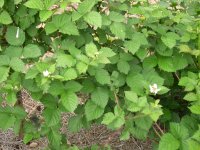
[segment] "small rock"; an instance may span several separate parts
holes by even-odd
[[[30,148],[35,148],[39,145],[37,144],[39,143],[34,142],[30,143],[29,147],[30,145]]]

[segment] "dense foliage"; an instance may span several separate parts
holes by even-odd
[[[69,122],[70,132],[76,132],[83,128],[88,128],[93,122],[104,124],[110,129],[121,131],[121,140],[127,140],[131,136],[140,139],[153,138],[154,149],[165,150],[200,150],[200,24],[200,0],[177,0],[161,1],[151,5],[148,0],[37,0],[0,0],[0,92],[5,95],[7,106],[0,107],[0,128],[6,130],[12,126],[16,134],[21,134],[25,143],[43,136],[48,136],[50,149],[69,149],[64,136],[60,134],[61,118],[61,112],[75,112],[76,116],[72,117]],[[17,94],[22,88],[29,91],[34,99],[40,101],[45,106],[42,115],[42,119],[27,119],[27,114],[18,101]],[[79,104],[77,93],[89,94],[89,98],[83,105]],[[75,146],[70,148],[77,149]]]

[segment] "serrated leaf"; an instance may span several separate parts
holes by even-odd
[[[99,52],[101,56],[108,57],[112,57],[116,55],[115,51],[114,53],[113,50],[107,47],[102,47],[104,48],[101,48]]]
[[[162,35],[161,39],[165,45],[169,47],[169,48],[173,48],[176,44],[176,40],[180,38],[179,37],[176,33],[170,32],[166,33],[163,37]]]
[[[5,36],[7,41],[10,45],[19,46],[20,46],[24,43],[25,39],[25,33],[23,32],[24,31],[16,27],[12,26],[11,26],[7,28],[6,36]],[[18,33],[18,38],[17,35],[17,31]]]
[[[76,68],[79,73],[79,74],[86,73],[87,69],[88,69],[88,65],[82,62],[78,62],[76,65]]]
[[[49,133],[48,134],[48,139],[51,144],[52,145],[54,149],[60,149],[61,141],[62,138],[60,132],[59,133],[58,129],[50,128],[51,129]]]
[[[72,112],[77,108],[78,104],[78,99],[75,93],[71,92],[72,91],[68,91],[63,93],[62,92],[61,99],[62,104],[66,109],[67,110],[70,112]]]
[[[36,58],[40,56],[41,54],[41,50],[37,45],[33,44],[29,44],[25,46],[23,52],[24,59],[25,58]]]
[[[58,31],[58,29],[54,23],[50,22],[48,22],[45,26],[45,30],[47,35],[52,33],[56,31],[57,29]]]
[[[125,40],[126,32],[125,34],[126,30],[125,25],[123,23],[119,23],[115,22],[111,24],[110,27],[111,32],[117,37],[123,40],[124,38]]]
[[[132,40],[130,41],[125,41],[124,44],[125,48],[129,51],[134,55],[139,49],[141,44],[140,43],[138,40],[134,40],[136,41]]]
[[[184,140],[188,138],[189,138],[189,133],[187,128],[182,125],[178,123],[171,122],[170,125],[170,131],[172,135],[178,139],[180,139]]]
[[[42,10],[45,9],[43,2],[40,0],[28,0],[24,5],[27,7],[34,9]]]
[[[48,10],[44,10],[40,11],[39,15],[41,23],[42,22],[43,22],[47,20],[49,18],[50,18],[53,13],[52,11]]]
[[[24,50],[20,47],[10,46],[8,47],[7,47],[4,53],[6,55],[12,58],[13,57],[21,57],[22,53],[22,50]]]
[[[13,57],[10,62],[10,67],[14,70],[18,72],[23,72],[25,70],[25,66],[24,62],[20,59],[15,57]]]
[[[55,58],[57,58],[56,63],[57,61],[57,66],[60,67],[67,67],[65,66],[69,67],[73,67],[71,66],[75,65],[76,61],[75,60],[71,55],[64,54],[60,54]]]
[[[7,79],[9,75],[9,71],[10,69],[6,67],[0,67],[0,83],[6,80],[7,80]]]
[[[98,55],[98,50],[95,44],[94,43],[90,43],[85,46],[85,50],[87,55],[88,56],[93,58],[97,56],[95,55]]]
[[[2,13],[1,11],[0,18],[0,24],[4,24],[7,25],[12,23],[13,22],[12,19],[7,11],[3,11]]]
[[[101,16],[98,12],[92,11],[90,12],[84,16],[84,20],[89,24],[93,25],[93,26],[101,28],[102,24],[102,17]]]
[[[117,12],[111,11],[108,17],[109,17],[110,20],[116,22],[124,22],[125,18],[123,15]]]
[[[55,109],[57,110],[48,108],[44,110],[43,114],[45,118],[45,122],[47,125],[49,127],[57,125],[60,121],[61,113],[59,109]]]
[[[82,86],[79,82],[75,81],[71,80],[73,81],[68,81],[65,85],[65,89],[73,92],[77,92],[81,90],[82,88]]]
[[[168,72],[172,72],[176,71],[174,67],[174,65],[173,61],[171,57],[163,57],[159,56],[158,59],[158,64],[159,68],[163,70]]]
[[[104,85],[105,84],[110,84],[110,76],[107,70],[103,69],[97,69],[95,75],[95,79],[96,77],[97,82],[99,82],[99,83]]]
[[[92,101],[97,105],[103,108],[107,105],[108,100],[109,96],[107,90],[102,88],[97,88],[93,93],[92,91],[91,97],[91,101]]]
[[[79,130],[83,127],[82,120],[82,116],[80,115],[76,116],[74,116],[69,119],[68,127],[71,133],[72,132],[76,132],[81,131]]]
[[[114,109],[114,114],[110,112],[105,114],[103,118],[102,124],[104,124],[108,126],[108,128],[112,129],[112,130],[120,128],[125,122],[124,116],[124,112],[116,106]]]
[[[76,24],[70,21],[69,21],[65,24],[67,25],[62,26],[59,31],[64,34],[73,35],[79,35],[79,32],[77,26],[75,25]]]
[[[130,70],[130,66],[128,62],[126,61],[119,61],[117,65],[118,70],[122,73],[127,74],[128,74],[128,73]]]
[[[36,77],[37,75],[38,73],[39,75],[39,70],[38,72],[37,68],[33,67],[29,69],[25,76],[25,79],[32,79]]]
[[[75,21],[82,17],[84,15],[88,12],[90,11],[97,1],[95,0],[86,0],[82,2],[79,6],[77,12],[75,12],[72,14],[72,18],[74,22]]]
[[[105,109],[97,105],[93,102],[90,100],[89,99],[85,106],[85,112],[87,120],[90,121],[98,118],[103,114],[104,110]]]
[[[5,114],[0,114],[0,119],[4,121],[1,121],[0,124],[0,128],[4,130],[6,130],[14,126],[14,125],[16,118],[13,116]]]
[[[187,93],[184,97],[184,100],[191,101],[197,101],[198,99],[198,95],[194,93],[190,92],[191,93]]]
[[[178,140],[171,134],[169,133],[164,134],[161,138],[161,139],[159,143],[159,148],[157,149],[162,150],[177,150],[179,148],[180,144]]]
[[[31,141],[34,137],[34,135],[29,133],[26,133],[23,138],[23,142],[26,144]]]
[[[9,90],[7,93],[6,98],[6,102],[12,106],[14,106],[17,101],[17,99],[16,92]]]
[[[189,107],[189,108],[192,113],[197,114],[199,115],[200,113],[200,105],[196,104],[195,106],[195,104]]]
[[[67,80],[71,80],[77,78],[78,75],[77,74],[76,70],[74,68],[71,68],[67,69],[64,73],[64,79]]]
[[[0,55],[0,66],[9,65],[10,61],[9,57],[6,55]]]
[[[153,56],[150,56],[144,59],[143,63],[143,67],[146,68],[152,68],[156,66],[158,62],[157,61],[157,57],[155,55],[151,55]]]

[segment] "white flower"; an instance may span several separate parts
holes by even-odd
[[[43,71],[43,75],[44,77],[48,77],[50,73],[48,72],[50,71],[47,70]]]
[[[16,38],[19,38],[19,28],[18,26],[16,34]]]
[[[156,94],[162,89],[158,88],[157,84],[154,83],[153,85],[149,85],[150,91],[152,93],[156,95]]]

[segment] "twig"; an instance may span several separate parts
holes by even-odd
[[[175,76],[176,76],[179,81],[180,79],[180,78],[177,73],[178,72],[175,72]]]
[[[161,137],[161,136],[158,132],[154,126],[153,127],[153,128],[156,134],[160,139]]]
[[[114,92],[115,101],[119,108],[121,109],[119,102],[119,99],[115,91]]]
[[[156,122],[155,124],[156,126],[163,135],[164,133],[164,132]]]

